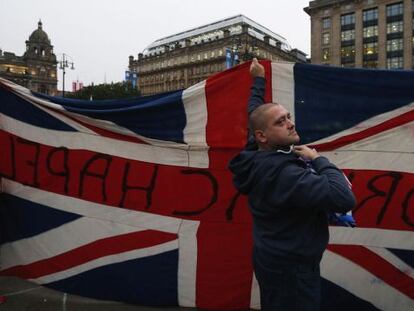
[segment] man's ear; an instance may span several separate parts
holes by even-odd
[[[265,143],[267,142],[267,138],[265,134],[262,130],[255,130],[254,135],[256,142],[261,143]]]

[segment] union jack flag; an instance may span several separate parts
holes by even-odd
[[[260,308],[259,291],[251,263],[251,221],[245,197],[239,195],[233,187],[227,163],[245,145],[247,121],[246,107],[251,81],[246,63],[212,77],[188,89],[149,97],[111,101],[81,101],[36,94],[0,78],[0,155],[1,193],[0,220],[1,224],[0,275],[21,277],[63,291],[96,298],[159,306],[182,306],[221,310]],[[322,260],[321,271],[323,279],[323,309],[328,310],[342,306],[359,310],[412,310],[414,306],[413,254],[414,200],[414,111],[413,72],[349,69],[301,64],[262,62],[266,69],[266,101],[284,104],[292,112],[303,143],[310,143],[340,167],[351,181],[358,201],[354,214],[358,228],[330,227],[331,243]]]

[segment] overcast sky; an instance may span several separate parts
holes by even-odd
[[[43,29],[48,34],[58,59],[61,59],[62,53],[70,55],[75,63],[75,71],[68,70],[66,76],[66,85],[71,85],[72,81],[78,79],[86,85],[92,83],[115,82],[123,80],[128,64],[128,56],[133,55],[136,59],[138,53],[143,51],[147,45],[160,38],[236,15],[242,14],[286,38],[292,48],[297,48],[308,54],[310,53],[310,18],[303,10],[310,2],[306,0],[167,0],[74,0],[69,1],[53,0],[0,0],[0,48],[4,51],[12,52],[19,56],[23,55],[25,48],[25,42],[36,27],[40,18],[43,24]],[[62,73],[59,69],[59,90],[61,87]]]

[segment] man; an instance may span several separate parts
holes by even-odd
[[[317,151],[306,146],[295,146],[300,139],[290,114],[282,105],[271,103],[263,105],[264,83],[264,69],[255,58],[250,68],[254,80],[249,101],[249,128],[258,148],[250,142],[245,149],[230,162],[230,169],[234,175],[234,184],[241,193],[248,195],[249,205],[253,218],[253,238],[254,242],[253,257],[254,270],[260,287],[262,310],[270,311],[320,310],[320,277],[319,264],[329,238],[327,212],[346,213],[354,207],[355,199],[346,179],[341,171],[326,158],[319,155]]]

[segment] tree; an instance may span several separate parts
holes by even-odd
[[[116,99],[136,97],[140,96],[140,91],[136,88],[129,82],[119,82],[115,83],[94,85],[87,86],[76,92],[67,95],[68,98],[82,99],[91,100],[89,99],[97,100],[112,99]]]

